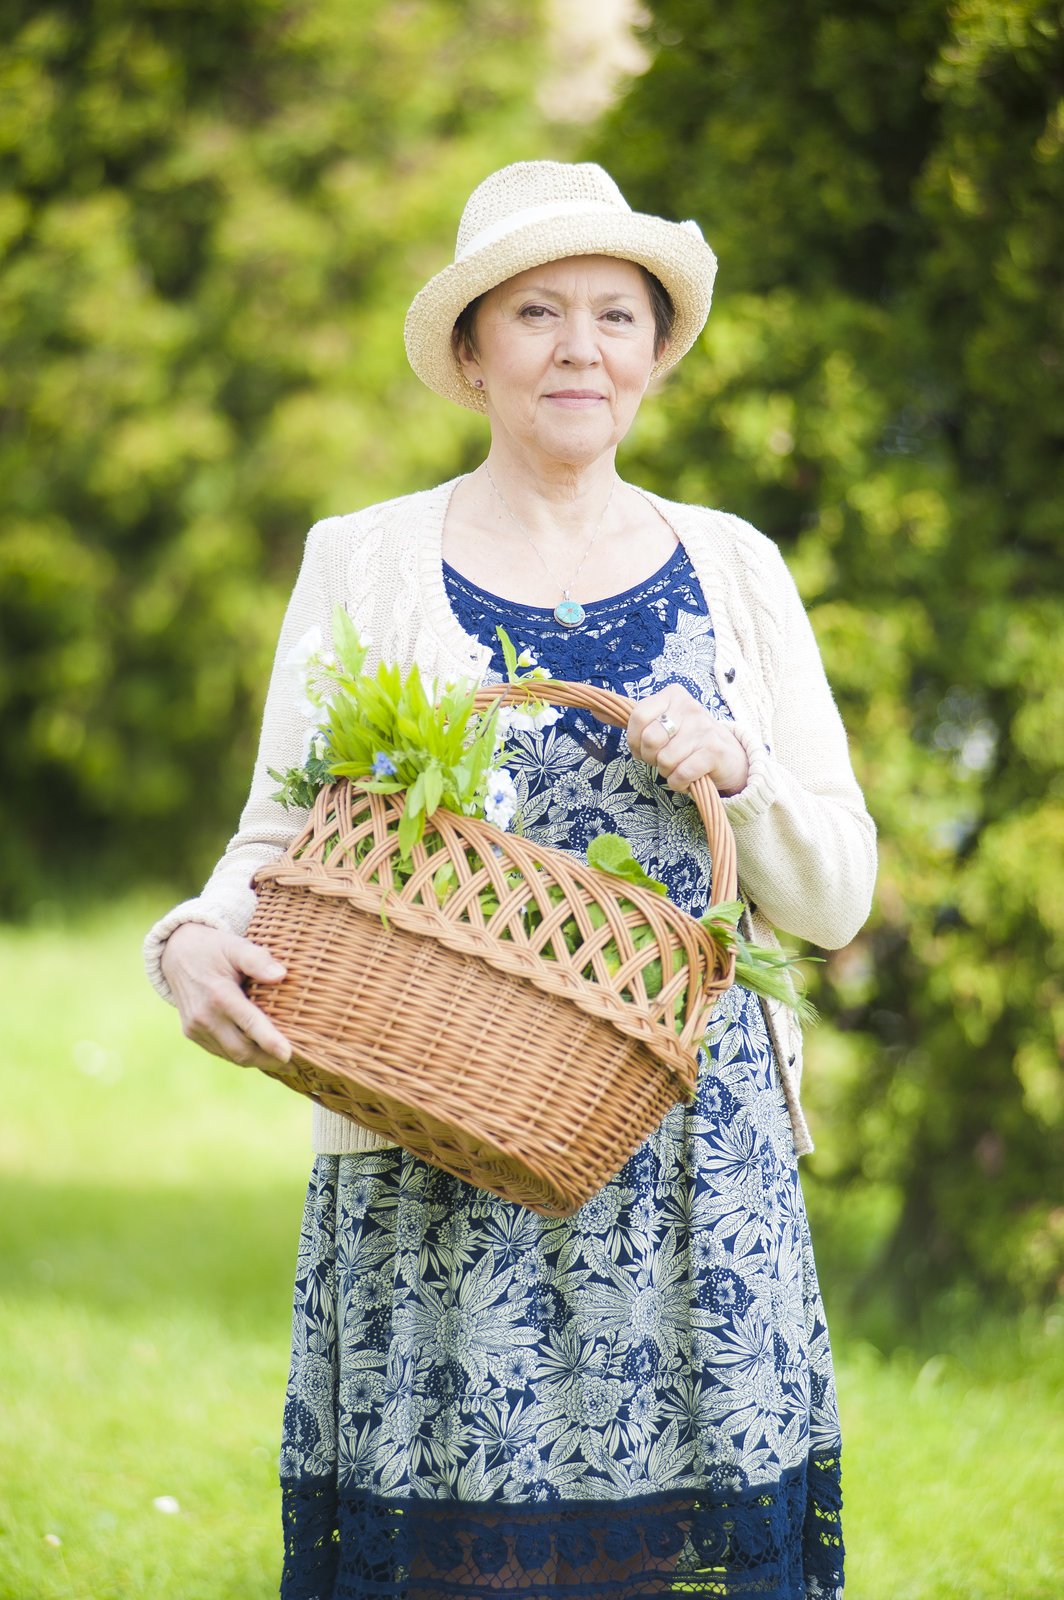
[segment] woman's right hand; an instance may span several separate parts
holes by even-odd
[[[264,947],[226,930],[191,922],[181,924],[168,938],[162,954],[162,970],[178,1008],[184,1034],[207,1051],[242,1066],[262,1067],[290,1060],[292,1047],[267,1016],[249,1000],[240,982],[246,976],[267,983],[280,982],[286,970]]]

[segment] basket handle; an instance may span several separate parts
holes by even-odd
[[[579,683],[549,679],[523,684],[504,683],[486,686],[477,691],[473,704],[478,711],[486,711],[498,701],[517,703],[538,702],[589,710],[600,722],[623,729],[627,728],[634,702],[611,690]],[[737,893],[737,860],[734,836],[716,787],[707,775],[696,780],[688,791],[696,805],[705,829],[713,864],[710,906],[734,899]]]

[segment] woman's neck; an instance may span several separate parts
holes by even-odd
[[[604,513],[619,484],[613,451],[586,465],[555,462],[533,465],[493,443],[484,464],[472,477],[483,480],[482,487],[502,501],[504,507],[529,534],[580,536],[596,525]]]
[[[597,463],[593,476],[583,472],[530,479],[522,472],[506,472],[494,449],[484,464],[459,482],[450,499],[442,537],[444,560],[465,577],[490,593],[525,605],[555,607],[567,592],[583,604],[626,590],[659,569],[675,549],[676,538],[670,526],[640,493],[616,477],[612,458]]]

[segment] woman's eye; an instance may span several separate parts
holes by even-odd
[[[520,315],[530,320],[542,320],[549,315],[548,308],[541,305],[530,305],[522,308]]]
[[[630,313],[620,308],[612,308],[605,313],[607,320],[619,323],[631,324],[634,319]]]

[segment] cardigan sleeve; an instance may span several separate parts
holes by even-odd
[[[312,724],[300,708],[297,676],[287,659],[292,648],[314,624],[321,628],[324,647],[328,649],[333,598],[338,592],[333,557],[336,541],[331,535],[339,518],[314,525],[307,538],[302,563],[283,621],[267,693],[258,750],[250,790],[239,825],[199,896],[175,906],[152,927],[144,943],[145,966],[151,983],[166,1000],[173,1000],[160,963],[167,938],[183,923],[193,921],[244,934],[256,905],[251,879],[260,868],[281,855],[305,821],[306,811],[287,811],[271,797],[278,787],[267,769],[282,771],[303,761],[305,740]]]
[[[842,947],[856,935],[868,916],[876,874],[875,828],[852,770],[846,733],[827,680],[813,630],[793,580],[777,548],[766,540],[768,567],[762,566],[762,587],[749,601],[765,619],[757,633],[761,682],[748,699],[760,702],[760,729],[738,720],[735,729],[750,760],[750,774],[744,789],[724,802],[737,842],[740,881],[744,892],[776,928],[828,949]]]

